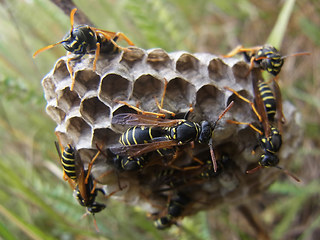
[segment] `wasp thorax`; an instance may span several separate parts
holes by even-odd
[[[201,125],[198,141],[200,143],[208,143],[212,135],[212,129],[211,124],[207,121],[203,121],[202,120]]]

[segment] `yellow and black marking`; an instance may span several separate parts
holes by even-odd
[[[284,59],[288,57],[306,55],[310,55],[310,52],[303,52],[291,54],[292,55],[282,56],[280,53],[274,46],[268,44],[264,44],[266,45],[247,48],[244,48],[242,45],[238,46],[226,55],[222,55],[222,57],[231,57],[239,53],[243,53],[246,61],[250,63],[250,67],[248,73],[248,75],[256,63],[262,70],[265,70],[274,76],[276,76],[279,74],[284,63]]]
[[[66,148],[64,150],[61,157],[61,163],[63,167],[63,170],[67,176],[73,180],[76,180],[77,176],[76,176],[75,157],[75,151],[73,147],[69,144],[68,144]]]
[[[185,209],[187,204],[190,203],[191,199],[187,196],[185,194],[179,193],[174,198],[170,200],[167,210],[167,214],[164,216],[159,218],[154,221],[154,224],[157,229],[162,230],[169,228],[171,225],[176,224],[176,221],[178,217],[182,216],[183,212]]]
[[[164,136],[163,135],[163,129],[158,127],[135,126],[134,126],[125,131],[121,136],[119,140],[119,142],[123,145],[129,145],[127,146],[139,144],[150,143],[153,139]]]
[[[251,56],[252,59],[253,57],[253,61],[259,65],[261,69],[265,70],[271,74],[275,76],[279,74],[281,70],[284,60],[281,55],[279,51],[274,47],[270,45],[263,45],[257,52],[255,56]]]
[[[273,122],[277,110],[276,107],[277,106],[276,99],[270,87],[265,82],[261,82],[258,84],[258,88],[266,110],[268,119],[269,121]]]
[[[130,39],[120,32],[115,32],[107,31],[85,25],[81,26],[74,27],[74,16],[77,10],[75,7],[70,14],[70,20],[71,28],[70,32],[66,35],[64,39],[56,43],[42,48],[36,51],[33,55],[33,57],[44,51],[52,48],[60,44],[69,52],[78,55],[78,56],[67,59],[67,68],[70,74],[72,81],[70,89],[73,90],[74,84],[74,78],[72,69],[69,61],[81,59],[85,55],[95,50],[95,58],[93,62],[93,70],[97,69],[96,68],[96,63],[100,53],[100,51],[108,54],[117,53],[122,50],[126,50],[128,49],[119,46],[116,42],[119,38],[125,40],[128,44],[132,46],[134,45]]]

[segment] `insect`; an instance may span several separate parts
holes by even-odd
[[[272,81],[277,85],[275,92],[277,97],[273,96],[272,92],[268,86],[268,85],[263,82],[258,83],[257,81],[253,80],[254,98],[254,103],[240,95],[234,90],[228,87],[224,88],[233,92],[236,96],[250,104],[254,112],[262,125],[262,131],[254,126],[250,123],[227,120],[228,123],[237,124],[242,124],[250,126],[254,130],[259,133],[259,143],[261,147],[264,152],[261,156],[258,162],[259,166],[253,169],[247,171],[247,173],[253,173],[261,168],[268,167],[275,167],[282,170],[285,173],[290,176],[294,179],[299,182],[300,180],[292,174],[278,165],[279,159],[276,153],[280,150],[282,143],[281,133],[282,129],[282,124],[284,117],[282,111],[282,106],[281,95],[280,90],[275,80]],[[275,127],[271,126],[275,119],[275,115],[281,116],[277,118],[278,126],[281,130],[279,130]]]
[[[161,217],[154,221],[154,224],[157,229],[162,230],[169,228],[172,224],[176,224],[176,219],[181,216],[186,207],[186,206],[191,200],[189,197],[184,194],[178,192],[177,196],[170,200],[167,210],[167,214],[165,216]]]
[[[278,50],[274,46],[267,44],[266,45],[253,47],[249,48],[244,48],[243,46],[239,46],[234,49],[229,53],[227,55],[223,55],[223,57],[232,57],[239,53],[244,53],[245,59],[250,62],[250,66],[247,76],[255,65],[257,65],[263,70],[265,70],[271,74],[276,77],[279,74],[284,63],[284,59],[288,57],[304,55],[310,55],[310,53],[306,52],[295,53],[290,55],[282,56]]]
[[[57,45],[62,44],[67,51],[78,56],[68,58],[67,63],[67,68],[70,74],[72,81],[70,89],[73,90],[75,83],[72,68],[70,64],[70,61],[81,59],[85,55],[95,50],[95,57],[93,63],[93,70],[97,69],[96,68],[96,63],[101,50],[106,53],[114,53],[125,49],[116,44],[117,39],[122,39],[126,41],[129,45],[134,45],[129,38],[120,32],[112,32],[103,30],[85,25],[74,27],[74,16],[77,10],[75,7],[70,14],[70,20],[71,28],[70,33],[65,36],[64,39],[56,43],[42,48],[36,51],[33,55],[34,58],[40,53],[44,51],[52,48]]]
[[[192,122],[185,119],[168,119],[158,118],[146,115],[127,113],[119,114],[113,117],[112,124],[130,125],[135,127],[130,128],[122,134],[119,141],[123,146],[119,147],[115,147],[111,150],[120,155],[128,155],[132,157],[140,156],[146,153],[153,151],[166,149],[192,142],[196,142],[209,145],[211,156],[215,171],[217,170],[217,166],[212,145],[212,134],[218,122],[232,106],[233,102],[232,101],[219,116],[212,126],[208,121],[203,121],[200,123]],[[184,118],[188,118],[188,112]]]
[[[135,171],[141,169],[147,164],[149,160],[147,155],[143,156],[136,157],[132,157],[116,155],[113,157],[113,161],[116,168],[120,170],[129,171]]]
[[[94,162],[100,154],[100,149],[97,153],[92,159],[88,166],[87,170],[84,169],[84,165],[77,150],[69,144],[67,146],[63,151],[62,155],[60,148],[61,144],[60,139],[58,134],[56,133],[57,138],[58,136],[58,142],[55,142],[56,147],[60,158],[63,169],[64,175],[64,179],[69,181],[69,183],[74,191],[74,197],[76,198],[80,205],[86,207],[88,213],[93,215],[101,211],[105,208],[105,205],[97,202],[96,203],[95,199],[99,191],[105,195],[105,192],[101,189],[96,187],[96,182],[90,174],[92,166]],[[94,224],[98,232],[98,229],[95,218],[94,219]],[[118,191],[116,191],[105,197],[108,197]],[[70,184],[70,178],[72,182]]]

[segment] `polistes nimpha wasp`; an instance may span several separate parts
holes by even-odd
[[[282,170],[285,173],[290,176],[294,179],[299,182],[300,180],[295,176],[286,170],[279,166],[278,167],[279,159],[276,153],[280,150],[282,143],[282,139],[281,135],[282,129],[282,125],[284,120],[284,116],[282,112],[282,102],[280,89],[276,81],[273,79],[275,96],[266,83],[253,80],[252,82],[253,86],[254,94],[254,103],[239,94],[234,90],[228,87],[224,88],[231,91],[238,97],[244,101],[248,102],[251,106],[258,119],[262,125],[262,131],[250,123],[227,120],[228,123],[237,124],[242,124],[247,125],[260,134],[259,141],[261,147],[264,152],[261,156],[258,162],[259,166],[253,169],[247,171],[247,173],[253,173],[261,168],[268,167],[275,167]],[[275,120],[275,116],[277,116],[277,122],[278,128],[272,126]]]
[[[99,191],[104,194],[102,195],[106,195],[103,189],[99,188],[96,188],[96,179],[95,181],[91,174],[91,169],[95,161],[100,153],[99,149],[88,165],[88,167],[85,171],[84,166],[79,153],[74,147],[72,147],[69,143],[64,150],[63,148],[58,134],[56,131],[56,135],[59,141],[55,143],[60,159],[63,170],[63,178],[68,181],[74,192],[72,193],[81,206],[86,207],[88,214],[92,214],[93,218],[94,214],[102,211],[106,206],[105,204],[99,203],[95,201]],[[104,197],[108,198],[114,194],[119,191],[115,191]],[[95,218],[94,219],[94,224],[97,231],[98,229]]]
[[[310,55],[310,52],[305,52],[295,53],[290,55],[282,56],[278,50],[274,47],[268,44],[264,44],[266,45],[247,48],[245,48],[241,45],[237,47],[227,54],[222,56],[227,58],[235,55],[239,53],[244,53],[245,59],[250,62],[250,66],[247,76],[255,65],[260,66],[260,69],[265,70],[271,74],[276,77],[279,74],[284,63],[284,59],[289,57],[296,56],[306,55]]]
[[[141,156],[144,154],[154,151],[171,148],[192,142],[196,142],[209,145],[212,160],[215,172],[217,169],[217,165],[214,154],[212,140],[213,136],[213,132],[218,122],[232,106],[234,102],[231,102],[219,116],[212,126],[208,121],[203,121],[200,123],[192,122],[185,119],[168,119],[158,118],[146,115],[130,113],[126,113],[115,115],[112,119],[112,124],[117,124],[135,126],[130,128],[122,134],[119,141],[123,145],[119,147],[114,147],[110,150],[116,154],[134,157]],[[185,117],[186,119],[188,117],[189,111]]]
[[[162,230],[169,228],[172,224],[176,224],[176,222],[177,218],[181,217],[185,209],[187,204],[189,204],[191,200],[189,197],[182,193],[178,193],[175,197],[171,199],[168,206],[166,215],[155,220],[154,224],[157,229]]]
[[[96,63],[101,50],[106,53],[115,53],[121,50],[126,50],[126,48],[120,47],[116,42],[117,40],[122,39],[126,41],[130,45],[134,45],[129,38],[120,32],[113,32],[100,29],[92,27],[85,25],[74,27],[74,16],[77,10],[75,7],[70,14],[70,19],[71,29],[69,33],[64,37],[64,39],[54,44],[49,45],[38,50],[32,55],[35,57],[40,53],[44,51],[52,48],[60,44],[69,52],[74,54],[78,56],[72,58],[68,58],[67,63],[67,68],[70,74],[72,81],[70,89],[72,91],[74,87],[75,82],[74,81],[73,71],[71,66],[70,61],[79,59],[90,52],[95,51],[95,57],[93,63],[93,70],[95,71],[96,67]]]

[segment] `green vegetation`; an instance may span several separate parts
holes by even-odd
[[[169,231],[159,232],[146,217],[144,213],[135,208],[124,207],[123,204],[110,201],[107,209],[95,216],[101,232],[96,234],[91,216],[81,219],[85,209],[77,204],[73,198],[69,187],[61,177],[61,169],[53,142],[55,124],[45,113],[45,102],[40,82],[43,77],[52,67],[57,58],[65,54],[63,47],[55,47],[33,60],[32,55],[35,50],[60,40],[70,28],[69,17],[48,0],[23,1],[19,0],[5,0],[0,2],[0,133],[0,239],[161,239],[165,237],[171,239],[255,239],[251,229],[235,206],[228,206],[206,213],[202,212],[193,217],[184,219],[182,228],[173,227]],[[292,102],[302,113],[301,126],[306,133],[290,169],[302,179],[302,184],[297,184],[284,177],[271,186],[270,191],[255,201],[262,204],[252,204],[252,210],[257,218],[263,220],[273,239],[315,239],[320,223],[319,179],[320,171],[320,124],[320,79],[319,69],[320,43],[319,28],[320,4],[316,1],[298,0],[277,1],[237,0],[224,1],[214,0],[179,0],[175,1],[163,0],[125,0],[117,1],[91,0],[75,0],[76,4],[99,28],[123,32],[138,46],[144,48],[161,47],[168,51],[183,50],[194,52],[209,52],[217,54],[224,54],[240,43],[246,46],[263,45],[267,40],[281,49],[284,55],[301,51],[309,51],[313,54],[308,57],[288,58],[280,75],[283,98]]]

